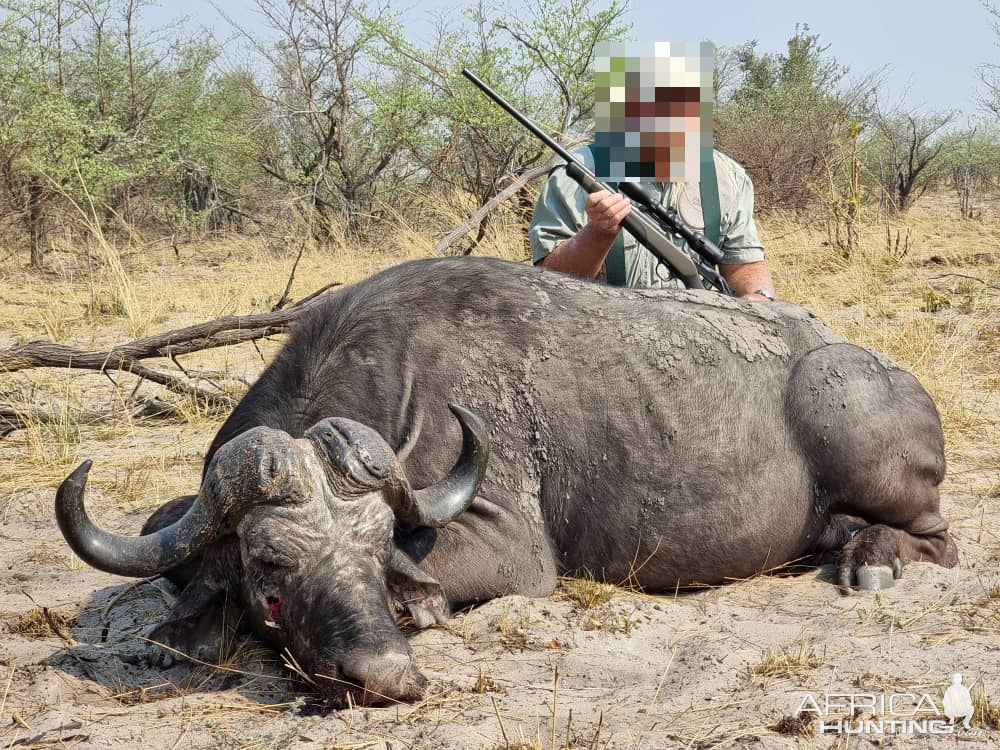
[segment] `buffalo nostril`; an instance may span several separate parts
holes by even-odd
[[[332,439],[333,435],[333,431],[328,430],[323,433],[324,438],[328,439]]]
[[[340,668],[342,673],[359,684],[376,697],[393,700],[411,700],[414,696],[414,691],[424,684],[425,680],[416,669],[409,654],[395,652],[385,653],[361,652],[345,658]]]
[[[408,669],[411,665],[411,660],[407,655],[399,653],[378,654],[368,653],[363,653],[347,659],[343,662],[341,669],[345,674],[361,682],[372,676],[400,672]]]

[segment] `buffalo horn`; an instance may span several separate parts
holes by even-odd
[[[218,527],[218,507],[205,495],[211,492],[212,482],[205,482],[197,498],[185,514],[173,524],[153,533],[142,536],[121,536],[108,532],[93,523],[84,506],[83,495],[92,462],[88,460],[79,465],[63,482],[56,493],[56,518],[66,541],[79,558],[89,565],[109,573],[139,578],[158,574],[183,562],[195,554],[216,535]]]
[[[218,525],[213,501],[206,502],[204,485],[197,498],[185,515],[173,524],[151,534],[142,536],[121,536],[106,531],[93,524],[86,511],[84,501],[84,491],[92,461],[86,460],[61,483],[56,496],[56,515],[59,526],[68,544],[81,560],[98,569],[123,576],[142,577],[158,574],[188,559],[213,537]]]
[[[279,431],[258,427],[241,434],[223,445],[215,454],[206,472],[198,495],[185,514],[175,522],[152,533],[139,536],[116,535],[100,528],[91,521],[85,509],[84,490],[92,461],[86,460],[63,481],[56,494],[56,514],[59,526],[68,544],[83,561],[98,569],[123,576],[144,577],[159,574],[191,558],[218,535],[226,517],[238,504],[248,504],[281,497],[283,491],[290,496],[294,485],[280,478],[295,473],[286,471],[291,456],[292,438]],[[270,495],[262,490],[259,471],[264,471],[267,478],[274,475],[276,483]],[[240,479],[245,476],[254,491],[241,490]]]
[[[460,423],[463,435],[463,444],[461,454],[446,478],[436,484],[420,490],[412,490],[406,482],[394,505],[395,514],[401,521],[419,526],[443,527],[465,510],[472,502],[485,475],[489,456],[489,441],[488,430],[483,420],[471,411],[455,404],[449,404],[449,408]]]

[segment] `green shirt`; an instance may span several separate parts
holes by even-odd
[[[720,247],[724,253],[723,264],[737,264],[764,260],[764,250],[753,219],[754,196],[752,182],[742,167],[725,155],[715,150],[714,154],[718,178],[721,210]],[[539,196],[529,230],[533,262],[539,262],[560,244],[574,235],[587,221],[584,205],[588,194],[567,175],[563,165],[553,169]],[[633,288],[684,287],[683,282],[674,275],[628,233],[624,231],[625,272],[626,286]],[[701,233],[704,229],[699,188],[696,183],[662,183],[644,182],[638,184],[661,205],[673,205],[686,223]],[[574,155],[586,164],[591,165],[589,149],[583,147],[575,150]],[[693,255],[682,238],[673,235],[671,239],[676,246]]]

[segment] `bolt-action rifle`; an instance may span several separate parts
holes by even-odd
[[[624,182],[618,185],[619,189],[632,203],[633,211],[622,221],[622,227],[682,280],[686,287],[692,289],[705,289],[707,284],[725,294],[732,295],[731,289],[715,267],[723,259],[723,253],[715,244],[683,222],[674,208],[660,205],[650,198],[636,183]],[[532,122],[468,69],[463,69],[462,74],[566,162],[566,173],[588,193],[603,191],[616,192],[602,183],[576,158]],[[675,246],[669,239],[669,233],[684,239],[697,255],[693,257]]]

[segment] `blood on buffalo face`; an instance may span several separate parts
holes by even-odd
[[[478,416],[452,405],[463,431],[462,454],[446,478],[426,489],[412,490],[393,451],[375,431],[356,422],[338,418],[321,420],[300,439],[263,426],[245,432],[221,447],[210,462],[198,495],[177,499],[155,512],[139,537],[117,536],[94,526],[84,508],[84,487],[91,462],[85,462],[64,481],[56,496],[57,519],[69,544],[83,560],[97,568],[122,575],[141,576],[164,574],[185,586],[173,610],[150,637],[171,649],[203,659],[217,657],[222,614],[233,621],[232,603],[241,605],[243,621],[258,635],[289,654],[326,697],[336,701],[351,693],[359,704],[416,699],[424,683],[407,642],[396,625],[395,612],[406,606],[420,628],[447,617],[447,604],[440,585],[392,543],[396,524],[444,526],[471,504],[485,472],[488,456],[487,429]]]

